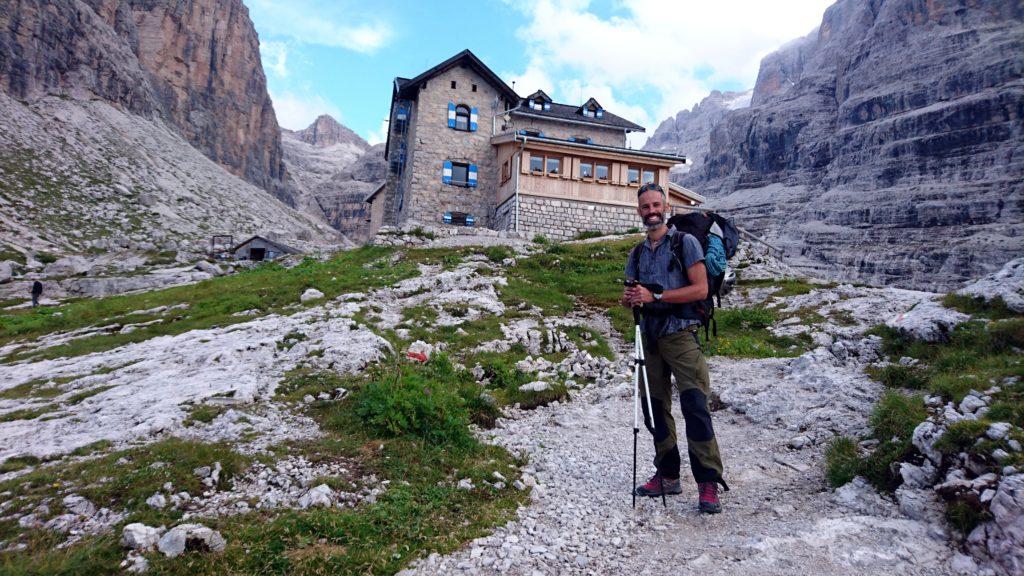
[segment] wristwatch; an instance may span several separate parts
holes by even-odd
[[[651,291],[653,297],[656,302],[660,302],[662,299],[663,293],[663,289],[656,289]]]

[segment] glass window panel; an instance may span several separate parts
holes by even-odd
[[[600,180],[609,180],[609,166],[604,164],[596,164],[596,178]]]
[[[583,178],[592,178],[594,175],[593,164],[588,162],[582,162],[580,165],[580,176]]]
[[[654,171],[650,170],[644,170],[642,176],[642,184],[653,183],[655,180],[655,175]]]
[[[541,156],[530,156],[530,170],[533,172],[543,172],[543,164],[544,158]]]
[[[640,178],[639,170],[635,168],[630,167],[628,170],[628,183],[633,184],[639,182],[639,176]]]
[[[547,158],[546,167],[547,165],[547,174],[560,174],[560,158]]]
[[[468,164],[463,164],[453,163],[452,172],[452,183],[463,185],[468,182]]]

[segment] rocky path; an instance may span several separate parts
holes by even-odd
[[[696,512],[696,487],[684,481],[684,494],[670,498],[665,509],[659,499],[644,499],[631,508],[632,408],[629,383],[584,389],[570,403],[526,412],[501,422],[493,441],[530,455],[525,483],[534,483],[532,504],[519,510],[519,518],[448,557],[430,556],[402,574],[859,574],[955,574],[950,565],[958,557],[941,522],[911,519],[900,514],[896,503],[881,498],[870,488],[854,483],[834,493],[825,487],[823,459],[825,428],[801,430],[807,402],[778,403],[774,400],[797,394],[835,406],[833,413],[847,418],[847,430],[863,426],[866,414],[842,413],[844,405],[873,385],[854,368],[843,370],[822,366],[811,352],[798,360],[712,360],[713,385],[729,406],[713,414],[732,490],[723,496],[724,513],[707,517]],[[640,477],[651,472],[652,447],[641,431]],[[629,382],[629,365],[623,360],[619,382]]]

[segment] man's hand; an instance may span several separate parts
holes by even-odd
[[[624,306],[629,307],[635,307],[647,303],[654,302],[655,300],[651,292],[646,288],[640,285],[632,287],[627,287],[624,291],[623,296],[621,301]]]

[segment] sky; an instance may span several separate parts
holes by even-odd
[[[343,0],[244,0],[258,33],[263,66],[279,124],[288,129],[303,129],[321,114],[329,114],[374,144],[384,140],[394,76],[413,77],[468,47],[522,96],[541,88],[557,102],[578,104],[594,96],[606,110],[647,127],[647,133],[633,136],[631,146],[640,146],[663,120],[693,106],[713,90],[744,90],[753,87],[761,59],[787,42],[808,34],[820,24],[824,11],[835,0],[701,0],[487,0],[463,1],[381,0],[374,2]]]

